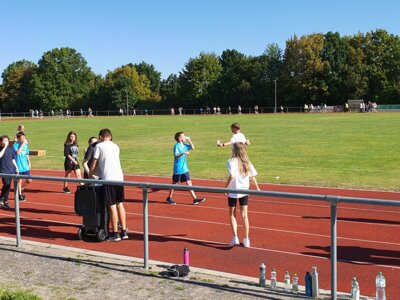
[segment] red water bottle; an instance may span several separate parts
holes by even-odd
[[[185,247],[183,253],[183,263],[188,266],[189,266],[189,260],[190,262],[189,258],[190,254],[188,249],[189,248]]]

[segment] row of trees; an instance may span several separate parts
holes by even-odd
[[[39,108],[46,111],[53,109],[75,109],[91,107],[97,110],[111,110],[126,106],[127,100],[130,110],[134,107],[164,107],[179,106],[197,108],[204,105],[235,106],[274,106],[274,85],[277,85],[278,106],[301,106],[305,103],[316,103],[339,104],[349,99],[363,99],[387,104],[400,102],[400,38],[383,30],[376,30],[365,34],[359,33],[352,36],[342,36],[338,33],[312,34],[299,37],[295,35],[287,40],[285,50],[274,44],[269,44],[260,56],[248,56],[235,50],[226,50],[219,56],[213,53],[200,53],[196,58],[190,58],[179,74],[172,74],[162,81],[160,73],[150,64],[143,62],[136,64],[130,63],[108,72],[105,77],[94,74],[81,54],[70,48],[57,48],[45,53],[37,64],[24,60],[12,63],[2,73],[3,82],[0,86],[0,108],[4,111],[26,111],[31,108]]]

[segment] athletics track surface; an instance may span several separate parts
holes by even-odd
[[[267,275],[273,267],[277,269],[279,281],[283,281],[284,272],[288,270],[290,274],[299,273],[300,283],[304,286],[304,274],[314,265],[318,267],[321,288],[330,290],[330,208],[329,203],[278,198],[250,196],[249,212],[251,248],[247,249],[240,246],[232,248],[226,247],[231,238],[226,198],[221,194],[197,194],[206,197],[207,201],[197,206],[193,205],[189,193],[184,191],[175,191],[174,198],[178,205],[171,206],[165,203],[168,190],[149,191],[149,223],[150,259],[174,263],[182,263],[182,250],[186,245],[190,250],[191,265],[198,267],[249,276],[258,277],[258,266],[262,261],[267,265]],[[352,276],[357,277],[363,295],[373,296],[375,292],[375,276],[381,270],[386,277],[388,299],[398,299],[400,288],[400,208],[338,203],[338,290],[342,292],[350,292]],[[127,219],[130,234],[130,240],[117,243],[105,242],[103,243],[78,241],[77,232],[82,219],[74,213],[73,195],[62,194],[62,183],[38,181],[34,181],[28,188],[26,193],[28,201],[21,204],[21,218],[22,238],[42,242],[143,258],[143,247],[142,190],[138,188],[125,188]],[[400,193],[261,184],[262,190],[323,194],[384,199],[400,200]],[[0,211],[0,236],[15,236],[14,210],[4,210]],[[169,178],[137,176],[125,176],[125,180],[134,181],[170,183]],[[195,185],[218,186],[223,188],[223,181],[193,180]],[[62,171],[43,171],[35,170],[33,175],[64,176]],[[239,236],[242,241],[243,233],[242,222],[239,217]],[[71,190],[75,190],[74,185],[70,184]]]

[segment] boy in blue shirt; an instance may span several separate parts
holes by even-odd
[[[13,174],[18,173],[18,170],[15,159],[16,154],[13,148],[9,146],[9,138],[6,134],[0,137],[0,173],[9,174]],[[10,208],[8,201],[9,192],[12,180],[11,178],[4,178],[3,176],[2,181],[3,185],[1,190],[0,201],[0,206],[6,208]]]
[[[31,167],[31,161],[30,163],[29,153],[28,142],[23,131],[19,131],[16,136],[17,140],[13,145],[14,150],[16,153],[16,158],[15,158],[18,169],[20,175],[31,175],[30,171]],[[18,181],[19,197],[19,201],[26,201],[26,196],[25,198],[24,190],[28,184],[33,180],[28,179],[22,184],[22,179]]]
[[[175,137],[176,143],[173,148],[174,160],[173,174],[172,179],[174,185],[180,182],[186,182],[187,186],[191,186],[192,184],[187,163],[187,155],[189,155],[189,150],[193,150],[194,146],[190,138],[186,137],[185,136],[184,132],[176,132]],[[197,205],[200,203],[205,201],[205,198],[197,198],[195,193],[193,190],[189,190],[193,198],[193,204]],[[172,200],[173,190],[172,188],[166,201],[169,204],[177,204]],[[187,140],[188,144],[184,142]]]

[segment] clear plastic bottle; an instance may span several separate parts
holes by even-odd
[[[351,298],[353,300],[359,300],[360,298],[360,290],[359,285],[355,276],[352,281]]]
[[[275,269],[274,268],[271,272],[271,289],[276,289],[277,283],[277,273]]]
[[[386,300],[386,290],[385,292],[386,282],[385,278],[382,273],[380,271],[376,278],[376,300]]]
[[[290,291],[290,275],[288,271],[287,270],[284,276],[284,290],[288,292]]]
[[[292,292],[295,294],[297,294],[299,289],[298,275],[296,274],[295,273],[292,279]]]

